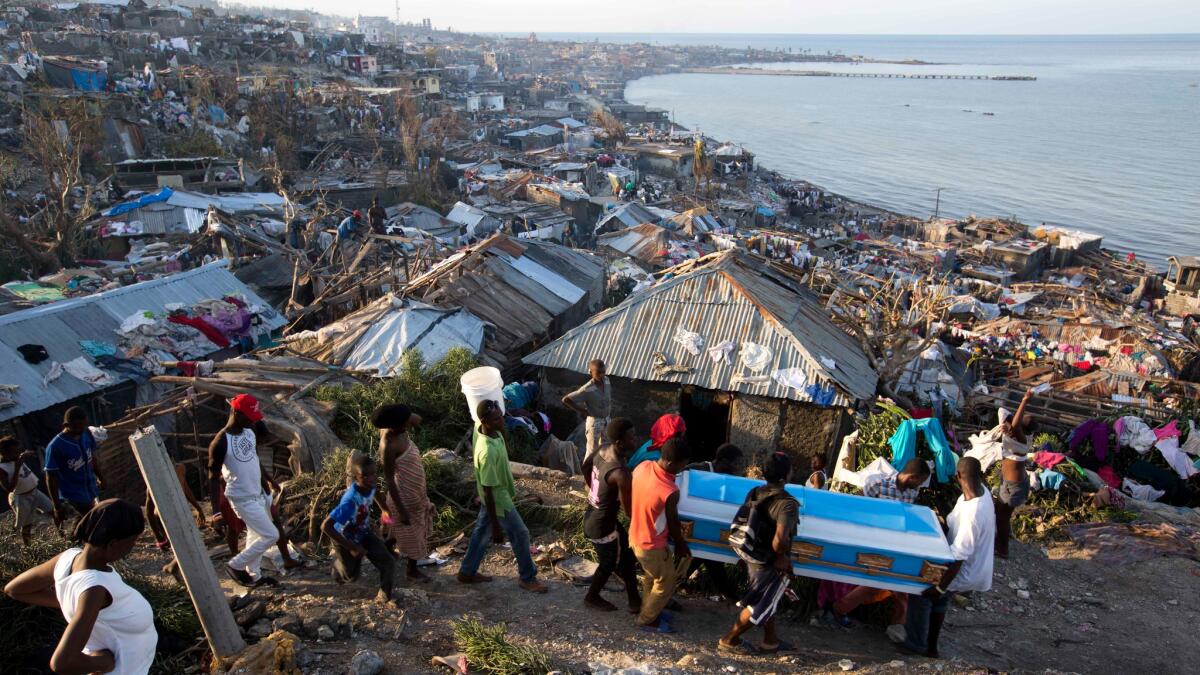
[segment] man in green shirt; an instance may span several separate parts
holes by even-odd
[[[531,592],[546,593],[548,588],[536,580],[537,569],[530,552],[530,535],[514,505],[515,485],[510,468],[504,434],[504,417],[498,402],[486,400],[480,402],[476,411],[479,422],[473,433],[473,460],[477,486],[481,507],[469,545],[457,576],[458,582],[467,584],[493,581],[490,576],[479,574],[478,570],[490,543],[503,543],[505,534],[509,537],[518,566],[520,587]]]

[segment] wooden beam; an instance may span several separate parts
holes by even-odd
[[[183,494],[171,460],[155,427],[151,426],[131,435],[129,441],[145,482],[167,534],[176,560],[210,646],[217,657],[228,658],[240,653],[246,646],[225,596],[217,579],[191,510]]]

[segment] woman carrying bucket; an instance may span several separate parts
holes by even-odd
[[[611,389],[606,373],[606,365],[601,359],[593,359],[588,366],[590,377],[589,381],[575,391],[563,397],[562,402],[564,406],[578,413],[585,418],[585,427],[586,447],[583,462],[586,466],[590,459],[606,441],[606,431],[611,415]]]

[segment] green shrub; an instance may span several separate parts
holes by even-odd
[[[472,668],[497,675],[543,675],[552,670],[549,661],[543,652],[531,647],[515,645],[508,640],[505,624],[486,625],[476,619],[465,618],[453,623],[456,646],[465,654]]]

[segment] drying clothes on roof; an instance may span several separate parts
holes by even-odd
[[[696,333],[679,326],[673,339],[677,343],[681,345],[690,354],[694,356],[699,356],[704,346],[704,340],[702,336]]]
[[[15,396],[20,385],[0,384],[0,409],[11,407],[16,405]]]
[[[717,364],[726,363],[732,363],[732,355],[736,348],[736,343],[731,340],[725,340],[714,346],[707,349],[707,353],[712,361]]]
[[[958,458],[953,452],[937,418],[918,420],[909,419],[903,421],[889,440],[889,444],[894,451],[891,462],[894,467],[903,467],[912,459],[916,457],[916,444],[918,432],[924,434],[927,444],[934,456],[937,477],[939,482],[947,482],[954,473]]]
[[[802,368],[789,368],[773,371],[772,377],[781,387],[790,387],[798,390],[803,391],[807,383],[807,376]]]
[[[741,364],[753,372],[757,373],[761,372],[769,365],[773,358],[773,353],[769,348],[752,342],[745,342],[741,343],[740,358]]]
[[[199,317],[188,316],[183,314],[173,314],[168,319],[169,322],[181,325],[189,326],[197,330],[218,347],[223,348],[230,346],[230,341],[218,329]]]
[[[824,407],[831,406],[836,395],[836,391],[831,385],[809,384],[804,389],[805,393],[809,396],[812,403]]]
[[[62,364],[62,368],[69,374],[90,385],[98,388],[105,387],[115,384],[116,380],[111,375],[100,370],[87,361],[86,357],[81,356]]]

